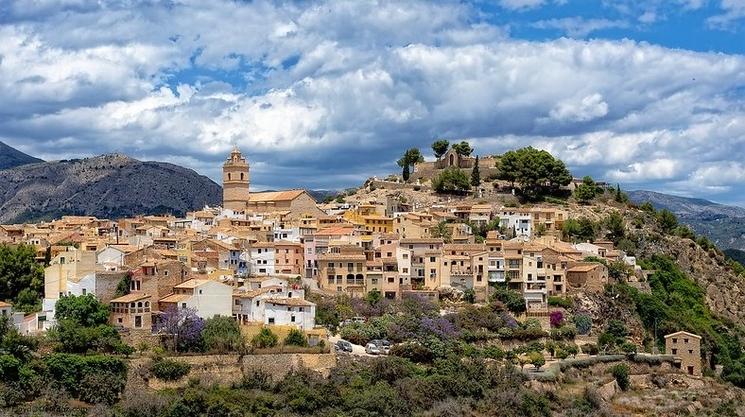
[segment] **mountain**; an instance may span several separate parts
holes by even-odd
[[[689,225],[695,232],[705,235],[723,249],[734,249],[745,250],[745,208],[725,205],[702,199],[681,197],[648,191],[632,191],[628,193],[631,200],[639,204],[649,201],[656,209],[668,209],[677,215],[681,222]]]
[[[2,170],[15,167],[39,162],[43,162],[42,160],[31,156],[15,149],[0,141],[0,170]]]
[[[221,187],[210,179],[191,170],[171,164],[159,162],[144,162],[119,154],[110,154],[90,158],[28,164],[0,171],[0,223],[27,222],[52,219],[64,215],[91,215],[103,218],[115,218],[140,214],[154,214],[171,213],[182,216],[186,211],[202,208],[205,204],[218,205],[222,199]]]

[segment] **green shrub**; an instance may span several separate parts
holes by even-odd
[[[618,364],[611,368],[611,373],[615,379],[621,389],[625,391],[629,388],[630,384],[629,375],[629,369],[628,365],[624,364]]]
[[[593,343],[589,343],[581,346],[581,351],[586,354],[591,355],[597,355],[599,351],[598,345]]]
[[[220,316],[216,316],[206,320],[201,334],[204,346],[208,351],[223,353],[235,351],[239,350],[243,345],[244,341],[237,321],[231,317]]]
[[[267,327],[263,327],[260,331],[252,340],[252,345],[256,348],[268,348],[275,347],[278,343],[278,336],[274,333]]]
[[[297,346],[304,347],[308,345],[307,340],[304,334],[301,330],[297,329],[291,329],[284,341],[285,345]]]
[[[191,368],[190,364],[170,359],[161,359],[153,362],[150,367],[150,370],[153,375],[159,379],[166,381],[175,381],[179,380],[185,376],[190,372]]]
[[[85,380],[91,384],[98,383],[105,383],[115,390],[116,397],[124,385],[126,380],[127,366],[123,360],[112,356],[102,355],[93,355],[85,356],[63,353],[53,353],[44,358],[44,363],[48,375],[57,382],[72,395],[79,398],[83,395],[87,399],[100,398],[104,399],[113,397],[115,393],[110,393],[101,397],[96,397],[89,386],[81,382]],[[107,379],[85,378],[90,375],[102,375]]]
[[[570,297],[552,296],[548,296],[548,306],[561,307],[567,309],[573,308],[574,304],[574,299]]]
[[[572,320],[574,324],[578,334],[582,335],[586,335],[590,333],[592,326],[592,318],[588,314],[582,313],[578,313],[573,316]]]
[[[110,405],[115,403],[119,398],[120,393],[123,391],[126,384],[126,379],[109,371],[105,371],[98,373],[89,373],[84,376],[80,382],[79,395],[80,400],[93,404],[97,404],[101,403]]]

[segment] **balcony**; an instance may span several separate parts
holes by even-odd
[[[450,271],[450,275],[453,276],[471,276],[473,271],[469,268],[458,268],[456,269],[451,269]]]
[[[489,275],[488,281],[492,283],[496,283],[497,282],[502,283],[506,281],[506,280],[504,272],[498,271],[489,271]]]

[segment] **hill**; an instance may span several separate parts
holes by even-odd
[[[19,166],[0,171],[0,223],[26,222],[51,219],[66,215],[91,215],[103,218],[115,218],[140,214],[157,214],[170,213],[181,215],[187,211],[202,208],[205,204],[216,205],[221,203],[221,187],[208,178],[188,169],[171,164],[159,162],[144,162],[119,154],[110,154],[89,158],[37,163]]]
[[[33,163],[42,162],[42,160],[31,156],[15,149],[0,141],[0,170],[2,170]]]
[[[687,224],[696,232],[706,236],[720,247],[724,249],[736,249],[745,250],[745,208],[725,205],[712,202],[704,199],[680,197],[648,191],[632,191],[628,193],[631,200],[639,204],[649,201],[656,209],[667,209],[675,213],[682,222]]]

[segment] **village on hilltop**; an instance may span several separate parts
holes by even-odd
[[[156,325],[168,311],[188,310],[205,320],[215,316],[232,317],[243,326],[289,328],[303,331],[310,346],[329,342],[327,330],[316,324],[316,305],[309,295],[362,298],[374,293],[382,299],[399,300],[417,296],[436,302],[484,302],[501,290],[521,295],[523,317],[538,319],[548,330],[550,314],[568,297],[580,293],[600,293],[612,281],[623,281],[642,290],[647,272],[611,240],[583,240],[567,235],[567,222],[576,222],[566,203],[558,204],[548,199],[528,204],[517,204],[514,181],[497,179],[497,157],[474,158],[468,143],[434,146],[437,161],[425,162],[417,150],[409,150],[402,159],[403,175],[369,179],[361,190],[318,204],[306,190],[251,192],[249,161],[236,147],[223,164],[223,207],[206,207],[183,216],[153,215],[113,220],[84,216],[66,216],[48,223],[0,225],[0,243],[34,245],[38,261],[45,264],[42,309],[32,313],[14,312],[12,304],[0,303],[4,315],[10,315],[22,334],[40,334],[55,327],[55,307],[61,298],[91,294],[110,307],[109,321],[129,341],[146,340],[155,333]],[[563,184],[547,184],[567,194],[615,192],[604,183],[572,179],[567,170]],[[689,372],[701,374],[701,361],[690,360]],[[492,181],[482,183],[479,176],[489,177]]]

